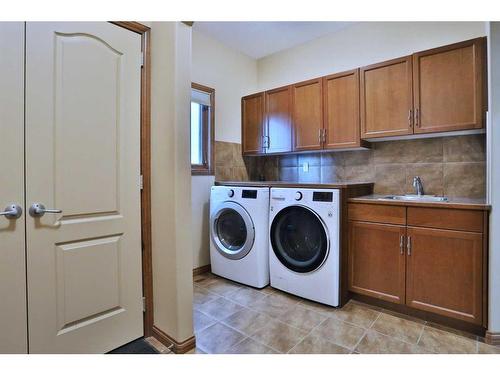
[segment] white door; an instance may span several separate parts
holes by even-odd
[[[0,211],[10,212],[12,203],[24,207],[24,23],[18,22],[0,22],[0,185]],[[25,248],[25,218],[24,214],[18,218],[13,215],[5,214],[0,216],[0,353],[27,353],[27,347]]]
[[[37,203],[62,212],[26,215],[29,348],[31,353],[103,353],[124,344],[143,335],[140,219],[140,97],[141,39],[139,35],[108,23],[26,23],[26,209]],[[40,205],[36,212],[43,212]]]

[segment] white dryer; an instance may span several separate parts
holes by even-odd
[[[272,287],[279,289],[298,296],[332,306],[339,306],[340,263],[339,238],[340,215],[339,190],[333,189],[271,188],[269,224],[270,244],[269,252],[270,260],[270,282]]]
[[[263,288],[269,284],[268,224],[269,214],[269,187],[251,187],[213,186],[211,190],[210,207],[210,249],[211,269],[214,274],[244,284],[258,288]]]

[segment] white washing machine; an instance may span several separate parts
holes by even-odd
[[[263,288],[269,284],[268,222],[269,218],[269,187],[243,187],[213,186],[211,190],[210,205],[210,247],[211,269],[213,273],[222,277],[257,288]]]
[[[304,298],[332,306],[339,306],[340,263],[339,238],[340,214],[339,189],[333,189],[271,188],[269,223],[270,227],[270,243],[269,247],[270,265],[270,282],[273,287]]]

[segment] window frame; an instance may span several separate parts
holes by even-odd
[[[202,149],[204,164],[191,164],[191,175],[214,175],[214,141],[215,119],[215,89],[196,83],[192,82],[191,89],[202,91],[210,95],[210,108],[208,125],[203,127],[202,132]],[[203,116],[207,116],[207,112],[201,115]],[[191,139],[190,141],[190,150],[191,148]]]

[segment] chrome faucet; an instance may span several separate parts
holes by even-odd
[[[419,176],[415,176],[413,179],[413,186],[415,189],[415,194],[419,196],[424,195],[424,190],[421,178]]]

